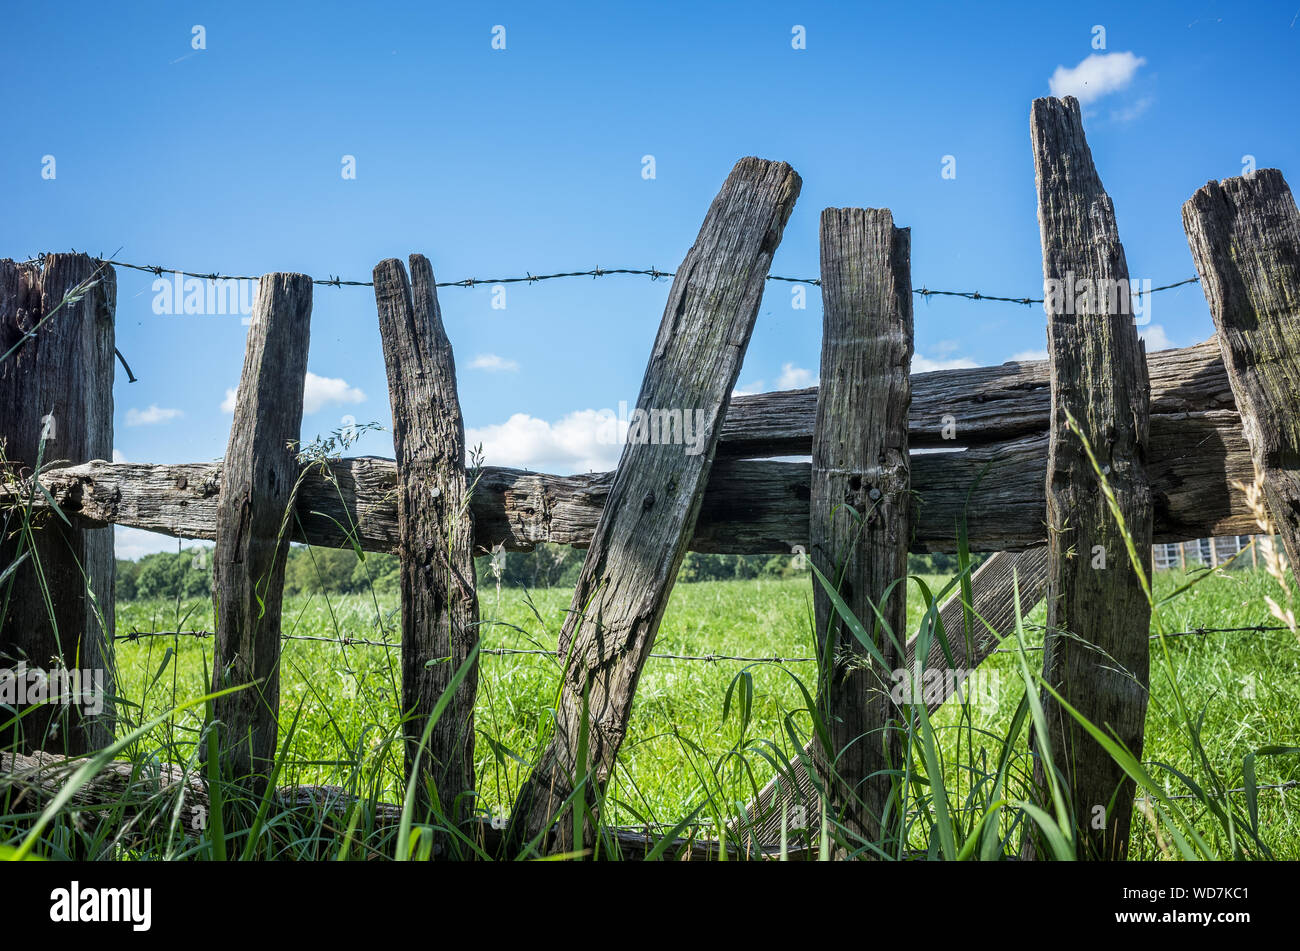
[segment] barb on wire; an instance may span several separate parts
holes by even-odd
[[[480,285],[529,284],[555,279],[585,277],[597,278],[612,275],[649,276],[652,281],[675,276],[676,271],[666,271],[655,268],[605,268],[598,266],[589,270],[578,270],[541,274],[526,273],[522,276],[491,278],[464,278],[459,280],[436,282],[438,288],[453,287],[473,288]],[[141,265],[107,258],[104,263],[160,276],[171,274],[207,280],[257,281],[259,276],[222,274],[218,272],[197,272],[156,265]],[[1043,302],[1043,298],[986,294],[978,291],[936,290],[924,286],[913,289],[913,293],[922,297],[945,296],[975,301],[1007,302],[1025,306]],[[335,274],[324,278],[311,278],[315,285],[337,287],[373,287],[373,281],[343,280]],[[820,278],[768,275],[765,280],[821,287]],[[1184,280],[1143,291],[1135,291],[1132,296],[1137,297],[1198,282],[1201,278],[1194,276]],[[48,254],[42,253],[24,263],[43,263]]]

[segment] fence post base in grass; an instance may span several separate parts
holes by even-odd
[[[1293,572],[1300,583],[1300,214],[1285,179],[1277,169],[1259,169],[1251,175],[1203,185],[1183,207],[1184,226],[1218,334],[1218,340],[1269,514],[1282,540]]]
[[[216,620],[212,689],[249,685],[212,701],[213,716],[219,725],[219,757],[222,776],[256,790],[262,788],[274,768],[278,733],[281,612],[285,566],[293,529],[293,514],[301,466],[291,445],[300,438],[312,302],[312,279],[302,274],[271,273],[259,278],[230,438],[223,463],[213,559],[213,594]]]
[[[39,671],[64,699],[24,707],[19,724],[0,732],[0,745],[28,752],[38,749],[75,754],[100,748],[111,742],[115,722],[111,697],[116,693],[111,641],[114,625],[114,529],[71,522],[49,509],[32,512],[31,535],[21,530],[27,499],[0,515],[0,572],[24,559],[0,587],[0,670],[28,677]],[[42,465],[73,465],[112,457],[113,430],[114,328],[116,282],[114,269],[84,254],[49,254],[41,266],[0,260],[0,357],[0,413],[0,436],[10,478],[31,476],[41,455]],[[8,711],[0,711],[0,723],[10,719]]]
[[[1092,724],[1118,740],[1140,760],[1147,703],[1150,602],[1127,549],[1132,544],[1144,578],[1151,578],[1152,500],[1145,467],[1149,440],[1149,386],[1145,354],[1133,320],[1128,270],[1111,203],[1097,175],[1083,130],[1078,101],[1068,97],[1034,100],[1031,115],[1051,366],[1052,414],[1046,491],[1049,559],[1042,701],[1051,751],[1050,761],[1035,738],[1034,783],[1050,813],[1049,782],[1058,776],[1072,817],[1076,852],[1083,859],[1123,859],[1127,853],[1135,785],[1115,759],[1087,733],[1052,690]],[[1023,856],[1038,858],[1038,842],[1029,834]]]
[[[907,429],[913,340],[909,229],[896,229],[888,209],[824,209],[821,218],[821,272],[824,307],[822,355],[811,473],[810,554],[813,565],[838,593],[873,642],[878,658],[860,643],[819,579],[812,578],[819,660],[818,707],[824,717],[831,748],[818,750],[816,760],[828,794],[834,857],[843,858],[880,848],[895,784],[891,771],[899,766],[902,754],[899,708],[891,702],[890,686],[906,641],[906,577],[911,505]]]
[[[374,268],[374,285],[393,416],[398,478],[397,493],[401,569],[402,711],[412,717],[404,726],[408,783],[419,762],[415,821],[422,821],[435,806],[447,823],[458,824],[473,814],[475,787],[473,714],[478,680],[477,662],[472,662],[434,723],[430,724],[440,700],[471,655],[480,637],[473,553],[474,527],[465,462],[465,439],[451,344],[443,327],[431,265],[423,255],[410,256],[411,282],[399,259],[385,260]],[[452,841],[445,834],[435,835],[435,856]],[[430,784],[437,791],[437,803],[427,797]]]

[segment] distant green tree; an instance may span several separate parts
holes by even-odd
[[[211,550],[206,547],[196,547],[177,553],[154,553],[143,557],[137,563],[138,569],[135,578],[135,597],[142,599],[164,599],[200,597],[211,594]]]

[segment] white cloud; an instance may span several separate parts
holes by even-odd
[[[1170,349],[1175,346],[1166,333],[1162,325],[1153,324],[1139,329],[1139,336],[1145,341],[1147,353],[1156,351]]]
[[[777,383],[777,390],[785,390],[811,387],[817,384],[817,380],[813,375],[811,371],[803,368],[797,367],[792,363],[783,363],[782,372]]]
[[[127,411],[125,419],[126,425],[130,426],[151,425],[170,421],[183,415],[182,410],[171,408],[162,408],[152,403],[146,410],[140,410],[132,408]]]
[[[123,453],[115,447],[112,451],[112,462],[117,463],[125,463],[129,461]]]
[[[764,381],[758,380],[747,384],[743,384],[734,388],[732,394],[733,398],[737,396],[753,395],[764,392]]]
[[[503,358],[495,354],[478,354],[470,364],[470,369],[479,369],[491,372],[508,371],[513,372],[518,370],[519,366],[516,361]]]
[[[1025,350],[1017,353],[1008,358],[1008,362],[1017,362],[1040,361],[1047,360],[1049,356],[1047,350]]]
[[[1130,52],[1092,53],[1073,68],[1058,66],[1049,80],[1050,93],[1055,97],[1072,96],[1077,98],[1082,107],[1108,94],[1125,88],[1132,80],[1138,68],[1146,63],[1145,59]]]
[[[350,386],[344,379],[323,377],[308,371],[305,377],[303,407],[304,415],[312,414],[331,404],[362,403],[366,398],[364,392],[358,388]],[[236,388],[228,388],[220,407],[221,411],[232,415],[236,409],[237,392]]]
[[[174,553],[178,551],[178,539],[172,537],[135,528],[115,525],[115,556],[119,559],[137,560],[145,555],[161,552]],[[209,541],[184,540],[179,543],[181,550],[199,546],[210,547],[213,543]]]
[[[1153,103],[1153,97],[1143,97],[1131,105],[1111,112],[1111,120],[1119,122],[1131,122],[1145,113]]]
[[[341,378],[322,377],[308,371],[305,378],[304,401],[304,414],[312,414],[330,404],[360,403],[366,400],[365,393],[358,388],[350,386]]]
[[[934,360],[918,354],[914,354],[911,364],[911,373],[920,373],[941,370],[973,368],[979,365],[968,358],[957,358]]]
[[[522,413],[513,414],[505,423],[466,429],[466,445],[470,447],[482,444],[484,457],[487,464],[562,473],[571,472],[604,471],[616,467],[623,447],[619,434],[620,427],[614,411],[585,409],[571,413],[554,423]]]

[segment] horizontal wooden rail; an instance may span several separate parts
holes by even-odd
[[[960,451],[911,453],[912,488],[920,496],[913,513],[913,552],[954,552],[956,525],[971,494],[966,526],[974,551],[1021,550],[1044,542],[1047,433]],[[1253,478],[1251,456],[1234,409],[1151,416],[1150,473],[1155,511],[1155,542],[1176,541],[1218,535],[1253,534],[1258,530],[1242,496],[1228,484]],[[93,525],[118,524],[185,538],[213,539],[222,466],[218,463],[155,465],[96,461],[46,473],[41,479],[63,509]],[[690,547],[695,551],[719,553],[791,553],[794,545],[807,545],[810,465],[803,463],[720,458],[714,467]],[[500,544],[520,552],[543,542],[587,546],[612,484],[613,473],[561,476],[485,466],[472,498],[478,551]],[[295,539],[331,548],[351,545],[340,526],[355,526],[363,550],[392,552],[398,543],[394,461],[364,456],[333,462],[329,479],[316,464],[299,491]]]
[[[999,366],[937,371],[913,374],[908,439],[912,448],[982,445],[1048,431],[1050,414],[1049,370],[1047,360],[1004,363]],[[817,398],[817,387],[737,397],[733,400],[721,433],[720,454],[749,457],[810,454]],[[1216,338],[1192,346],[1148,355],[1152,415],[1236,408]]]

